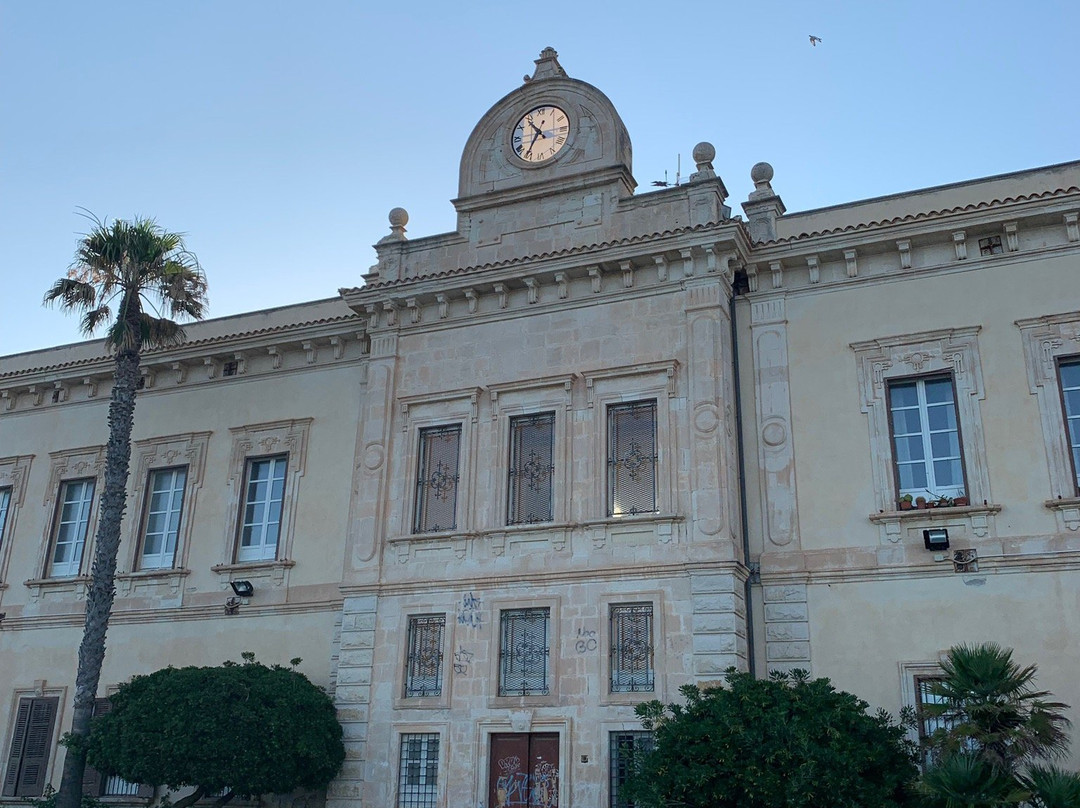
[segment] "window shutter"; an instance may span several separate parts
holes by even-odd
[[[30,710],[33,699],[20,699],[18,706],[14,730],[2,788],[2,795],[6,797],[12,797],[16,795],[21,757],[29,722]]]
[[[87,763],[84,772],[82,786],[83,794],[98,797],[104,795],[105,775]],[[106,698],[97,698],[94,703],[92,717],[97,717],[105,714],[111,710],[111,702]]]
[[[25,699],[20,701],[12,744],[12,752],[9,758],[3,792],[5,796],[39,796],[43,793],[55,719],[59,700],[54,697]],[[24,705],[26,714],[24,719]]]

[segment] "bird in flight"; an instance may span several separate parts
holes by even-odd
[[[809,35],[810,42],[812,46],[816,47],[816,43],[823,42],[821,38],[813,35]]]

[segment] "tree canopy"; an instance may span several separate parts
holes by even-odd
[[[805,670],[775,675],[764,681],[731,669],[725,676],[726,686],[701,689],[691,684],[680,689],[687,703],[663,705],[659,700],[640,705],[636,710],[645,728],[654,732],[654,749],[635,758],[626,792],[635,805],[653,807],[675,805],[690,808],[808,808],[826,805],[837,808],[886,808],[908,804],[909,786],[916,776],[915,750],[904,729],[883,712],[869,716],[867,703],[850,694],[835,689],[826,678],[811,680]]]
[[[110,697],[112,709],[92,722],[87,749],[87,762],[101,770],[135,782],[178,789],[184,786],[195,787],[194,799],[219,792],[247,796],[325,787],[337,773],[344,759],[343,735],[330,698],[301,673],[289,667],[261,665],[248,653],[244,664],[228,663],[218,667],[167,668],[145,676],[136,676]]]

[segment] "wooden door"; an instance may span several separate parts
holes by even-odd
[[[491,735],[489,779],[489,808],[556,808],[559,803],[559,733],[499,733]]]

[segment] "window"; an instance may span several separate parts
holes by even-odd
[[[408,618],[406,674],[404,693],[405,698],[437,696],[441,695],[442,685],[443,638],[445,625],[445,615],[421,615]]]
[[[553,521],[553,496],[554,412],[539,414],[514,417],[510,419],[510,462],[508,486],[508,506],[507,525]]]
[[[54,533],[55,538],[49,573],[53,577],[64,577],[79,575],[89,525],[94,486],[94,479],[68,480],[61,484],[60,501]]]
[[[608,406],[608,439],[609,515],[631,515],[656,511],[656,469],[657,461],[656,438],[656,402],[655,400]]]
[[[415,516],[413,533],[422,533],[452,530],[456,528],[456,505],[459,476],[458,467],[461,432],[461,425],[421,428]]]
[[[150,473],[145,510],[141,557],[139,565],[141,569],[165,569],[173,566],[177,546],[187,472],[186,466],[179,468],[156,470]]]
[[[992,237],[981,238],[978,243],[981,256],[1002,254],[1004,251],[1001,236],[990,236]]]
[[[547,671],[549,652],[549,636],[550,608],[535,608],[506,610],[501,613],[501,626],[499,696],[547,695],[548,691]]]
[[[5,488],[0,488],[0,547],[3,547],[3,542],[9,508],[11,500],[11,490],[10,486]]]
[[[610,808],[634,808],[634,804],[622,795],[623,789],[634,769],[635,764],[634,759],[635,755],[646,753],[653,749],[653,735],[647,731],[619,731],[610,733]]]
[[[611,605],[610,609],[610,692],[631,692],[654,691],[653,644],[653,607],[651,603]]]
[[[2,795],[6,797],[37,797],[43,794],[47,773],[47,766],[52,745],[53,733],[59,702],[57,697],[40,698],[21,698],[18,703],[13,731],[2,788]]]
[[[898,496],[955,496],[963,493],[965,487],[956,404],[951,376],[942,376],[906,381],[891,381],[888,386]]]
[[[276,558],[278,541],[280,533],[285,479],[288,457],[284,455],[248,460],[242,514],[242,521],[237,558],[239,562],[269,560]]]
[[[1080,361],[1073,360],[1059,363],[1059,373],[1063,404],[1067,428],[1067,435],[1072,461],[1072,468],[1078,491],[1080,491]]]
[[[401,735],[400,763],[399,768],[398,808],[434,808],[437,803],[437,785],[439,746],[439,735],[435,733],[407,733]]]
[[[940,705],[945,701],[933,692],[934,684],[943,680],[940,676],[916,676],[914,680],[915,688],[916,711],[920,746],[922,747],[922,764],[924,768],[936,762],[933,750],[927,749],[925,745],[927,740],[939,729],[947,730],[952,726],[952,722],[947,716],[937,715],[929,715],[925,709],[926,705]]]

